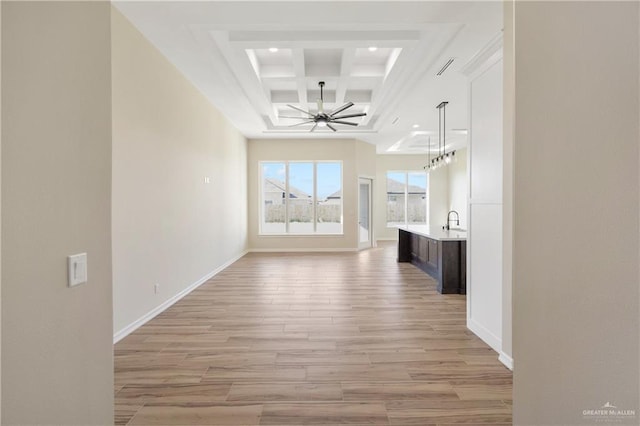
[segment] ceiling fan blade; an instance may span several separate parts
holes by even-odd
[[[331,129],[334,132],[338,131],[337,130],[336,128],[332,126],[328,123],[327,122],[327,127]]]
[[[293,105],[289,104],[287,104],[287,106],[294,109],[304,113],[311,117],[313,117],[313,113],[312,115],[309,111],[306,111]]]
[[[339,119],[357,117],[365,116],[368,114],[364,113],[352,113],[354,114],[349,114],[338,116],[333,116],[330,118],[335,119]]]
[[[278,118],[295,119],[300,119],[305,120],[309,119],[309,117],[305,117],[283,116],[278,116]]]
[[[310,132],[314,132],[314,131],[318,125],[317,123],[311,128]]]
[[[287,126],[290,127],[294,127],[306,124],[314,123],[314,120],[310,120],[308,121],[302,122]]]
[[[320,114],[324,113],[323,102],[321,99],[318,99],[317,102],[318,111]]]
[[[358,126],[358,123],[347,122],[345,121],[335,120],[331,120],[331,123],[334,124],[342,124],[354,126]]]
[[[330,116],[332,117],[341,112],[353,106],[354,104],[351,102],[349,102],[331,112]]]

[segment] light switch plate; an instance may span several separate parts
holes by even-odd
[[[87,272],[87,253],[81,253],[74,255],[68,256],[68,286],[71,287],[86,283],[88,275]]]

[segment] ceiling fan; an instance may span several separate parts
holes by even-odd
[[[287,106],[306,114],[306,117],[301,117],[279,116],[283,118],[301,119],[306,121],[291,125],[288,127],[294,127],[313,123],[313,126],[310,131],[313,132],[318,127],[327,127],[336,133],[337,129],[331,124],[340,124],[354,126],[358,126],[358,123],[343,121],[343,119],[349,118],[366,116],[366,113],[357,113],[341,115],[339,114],[341,113],[354,105],[351,101],[334,110],[327,114],[324,110],[323,88],[325,84],[324,80],[319,82],[320,92],[320,99],[317,100],[318,112],[315,114],[297,107],[293,105],[287,104]]]

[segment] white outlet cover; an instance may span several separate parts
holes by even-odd
[[[68,256],[68,286],[71,287],[86,283],[88,278],[87,263],[87,253],[81,253],[74,255]]]

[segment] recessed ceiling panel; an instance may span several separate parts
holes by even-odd
[[[345,98],[352,102],[357,103],[371,103],[372,97],[372,90],[347,90],[346,93]]]
[[[354,63],[360,65],[385,66],[391,54],[391,52],[395,49],[391,48],[375,48],[373,51],[372,48],[357,48],[355,51],[355,58]]]
[[[287,90],[294,91],[298,88],[296,80],[287,76],[286,78],[263,78],[263,84],[272,90]]]
[[[299,103],[298,92],[296,91],[289,91],[273,90],[270,92],[271,98],[272,103]]]
[[[304,55],[305,73],[307,76],[318,77],[322,77],[339,76],[341,72],[342,56],[342,49],[317,49],[304,49]]]
[[[255,71],[259,78],[293,77],[295,74],[293,60],[293,55],[291,49],[245,49]]]

